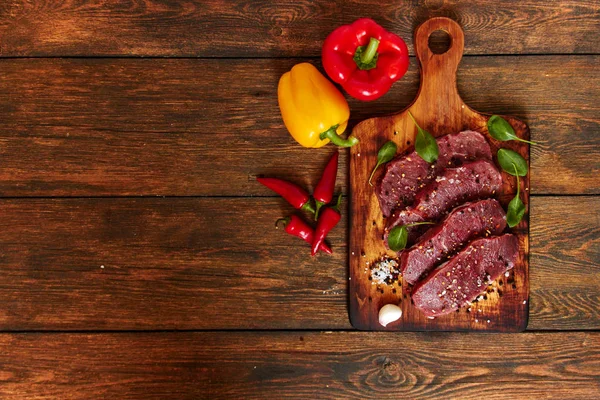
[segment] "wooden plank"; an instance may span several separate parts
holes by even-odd
[[[278,198],[203,198],[145,199],[24,199],[0,201],[0,314],[0,330],[255,329],[351,329],[348,317],[347,211],[329,238],[335,255],[311,258],[307,244],[274,228],[274,220],[293,211]],[[536,329],[600,329],[600,248],[599,233],[600,197],[532,197],[530,327]]]
[[[2,272],[0,278],[0,330],[53,329],[244,329],[349,327],[346,304],[346,221],[342,222],[329,237],[335,255],[311,257],[308,244],[274,228],[275,219],[289,215],[292,210],[276,199],[267,199],[172,198],[168,199],[105,199],[5,200],[0,202],[0,263]]]
[[[456,0],[442,1],[393,2],[386,5],[374,0],[354,1],[299,1],[287,0],[276,2],[262,1],[244,2],[239,0],[225,2],[216,0],[116,2],[101,0],[87,0],[55,2],[39,0],[7,0],[0,7],[0,56],[156,56],[227,57],[318,56],[323,39],[336,27],[367,15],[405,39],[412,50],[412,32],[417,25],[434,15],[454,18],[465,30],[467,37],[466,54],[507,54],[590,53],[598,52],[599,5],[595,0],[564,0],[541,3],[535,0],[506,0],[501,3],[491,0],[461,2]]]
[[[0,396],[13,399],[87,399],[91,398],[148,399],[172,398],[185,399],[224,399],[305,398],[336,399],[395,398],[462,399],[549,398],[594,399],[600,390],[600,332],[500,334],[495,335],[469,334],[382,333],[377,335],[355,332],[332,332],[316,333],[300,332],[242,332],[87,334],[0,334]]]
[[[529,329],[543,329],[547,327],[554,329],[587,329],[586,325],[580,326],[573,322],[597,318],[600,307],[600,286],[597,282],[600,278],[600,197],[566,197],[550,198],[532,198],[531,207],[531,229],[530,278],[531,304],[530,313],[536,317],[530,319]],[[598,329],[599,323],[594,323],[594,329]],[[555,272],[561,270],[560,277]]]
[[[205,60],[30,59],[26,60],[2,60],[0,71],[0,114],[4,117],[0,132],[0,196],[176,195],[272,195],[254,181],[257,174],[279,175],[312,186],[328,157],[331,149],[308,150],[297,145],[284,129],[278,110],[275,90],[279,76],[299,60]],[[532,57],[468,57],[463,59],[458,72],[458,88],[466,104],[482,112],[512,114],[527,122],[534,140],[541,144],[532,148],[532,193],[600,194],[600,81],[599,56],[536,56]],[[415,96],[419,79],[413,58],[409,73],[383,98],[371,103],[351,101],[353,122],[390,113],[406,106]],[[340,186],[346,193],[347,169],[341,168]],[[343,152],[339,165],[347,166],[347,153]]]
[[[469,312],[470,307],[452,307],[446,314],[432,318],[417,307],[411,293],[416,286],[409,285],[410,279],[399,278],[389,284],[376,284],[369,269],[384,259],[398,259],[398,253],[387,248],[382,238],[386,229],[386,221],[373,186],[368,184],[370,172],[376,167],[378,150],[388,141],[396,143],[399,153],[413,151],[417,129],[413,119],[434,136],[439,137],[449,132],[472,130],[482,132],[491,154],[496,154],[501,147],[518,152],[529,163],[529,144],[517,141],[505,142],[493,141],[486,128],[489,117],[474,110],[465,104],[457,91],[456,82],[457,68],[463,54],[464,33],[458,24],[447,18],[433,18],[421,25],[415,30],[416,46],[421,72],[421,84],[415,100],[409,107],[389,116],[367,119],[356,126],[351,133],[361,141],[350,149],[350,216],[349,269],[351,281],[349,285],[349,304],[351,323],[356,328],[365,330],[438,331],[478,331],[519,332],[526,329],[528,317],[529,279],[529,220],[526,216],[519,224],[508,231],[516,237],[518,248],[509,277],[504,277],[505,269],[491,280],[499,285],[510,278],[514,284],[490,289],[484,284],[472,298],[465,299],[459,294],[448,300],[448,307],[454,302],[473,301],[478,294],[484,294],[473,308],[476,312]],[[505,210],[517,191],[516,178],[502,171],[502,181],[494,195]],[[445,53],[437,55],[429,51],[428,40],[430,34],[438,30],[448,32],[453,46]],[[379,310],[386,304],[399,305],[404,317],[384,328],[378,321]],[[530,140],[529,128],[523,121],[508,118],[517,136],[525,140]],[[529,206],[529,192],[524,190],[529,184],[529,174],[521,179],[521,199]],[[454,289],[460,292],[469,283],[459,279]],[[440,289],[436,295],[451,298],[452,292]],[[488,282],[490,276],[482,269],[479,277]],[[435,175],[427,164],[426,178],[428,174]],[[449,290],[451,277],[444,285]],[[449,167],[444,160],[441,168]],[[477,313],[477,309],[483,309],[484,313]],[[440,148],[440,159],[444,156]]]

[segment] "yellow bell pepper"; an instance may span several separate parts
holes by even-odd
[[[343,95],[335,86],[312,65],[308,63],[301,63],[294,66],[291,71],[287,72],[280,78],[278,88],[278,98],[280,110],[286,127],[294,139],[304,147],[315,148],[321,147],[330,142],[343,147],[349,147],[358,143],[358,139],[351,137],[344,139],[339,136],[346,129],[350,113],[348,104]]]

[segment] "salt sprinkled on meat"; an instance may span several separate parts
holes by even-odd
[[[396,226],[426,221],[437,221],[444,217],[451,209],[465,202],[490,197],[496,189],[500,189],[502,184],[502,176],[493,163],[486,160],[479,160],[470,163],[466,163],[459,167],[446,169],[440,175],[448,178],[439,182],[432,182],[415,194],[415,202],[412,207],[401,210],[396,210],[386,221],[384,232],[386,243],[389,232]],[[408,245],[412,244],[427,228],[425,224],[408,228]],[[460,184],[450,184],[451,180],[455,183],[460,176]],[[476,173],[480,174],[480,178],[475,178]]]
[[[482,301],[488,297],[482,293],[485,289],[478,284],[484,279],[494,280],[504,273],[507,269],[513,268],[518,254],[518,242],[516,237],[510,234],[506,234],[502,236],[478,239],[470,243],[473,249],[484,245],[485,249],[477,252],[469,253],[464,250],[460,252],[449,261],[436,269],[431,273],[413,289],[412,296],[413,302],[417,308],[421,309],[426,316],[436,316],[446,314],[476,299]],[[466,269],[457,267],[466,264],[475,258],[479,258],[480,262],[477,268]],[[452,282],[451,289],[446,295],[438,296],[443,290],[448,288],[446,281],[450,281],[447,276],[447,272],[451,272],[450,277]]]
[[[397,208],[401,209],[412,204],[415,197],[417,188],[421,188],[421,184],[425,184],[435,179],[439,172],[446,167],[459,165],[466,162],[478,159],[492,160],[491,149],[485,138],[481,133],[473,131],[464,131],[459,133],[442,136],[436,139],[439,149],[439,158],[435,163],[430,165],[425,161],[414,151],[403,156],[397,157],[386,165],[385,172],[378,180],[375,190],[384,217],[391,215],[392,211]]]
[[[412,247],[402,252],[400,263],[404,279],[408,284],[413,284],[434,268],[437,263],[437,257],[449,258],[456,251],[462,248],[463,243],[478,237],[486,230],[495,234],[500,234],[506,226],[505,213],[498,201],[493,198],[472,203],[468,203],[454,209],[440,225],[430,229],[427,233],[420,237],[418,242]],[[467,263],[466,269],[471,268],[471,264]],[[490,220],[485,219],[486,214],[490,216]]]

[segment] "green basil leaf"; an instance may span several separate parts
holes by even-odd
[[[511,175],[526,176],[528,171],[528,166],[526,160],[519,154],[514,151],[506,149],[499,149],[497,155],[498,161],[503,170]],[[513,164],[516,168],[516,173],[514,167],[513,169]]]
[[[488,131],[491,136],[495,139],[501,141],[506,141],[515,140],[531,144],[536,144],[533,142],[529,141],[519,138],[516,134],[513,128],[508,121],[501,117],[497,115],[492,115],[488,120],[487,125]]]
[[[378,162],[383,163],[381,164],[386,163],[393,159],[396,154],[397,150],[397,146],[395,142],[393,141],[388,141],[382,146],[378,152]]]
[[[382,146],[378,152],[377,163],[371,174],[369,178],[369,185],[373,186],[371,182],[373,176],[375,172],[379,167],[379,166],[388,162],[392,160],[396,154],[397,150],[397,145],[392,141],[388,141]]]
[[[406,227],[404,225],[400,226],[397,226],[391,229],[388,236],[388,245],[391,250],[397,252],[404,249],[406,246],[408,238],[408,232]]]
[[[519,224],[524,215],[525,211],[525,204],[521,200],[518,193],[510,202],[508,206],[507,215],[507,223],[511,228]]]
[[[420,127],[410,112],[407,113],[411,118],[416,126],[418,131],[415,142],[415,150],[420,157],[427,162],[432,163],[436,161],[439,155],[439,150],[437,142],[433,136],[428,132]]]
[[[492,115],[489,119],[487,123],[488,131],[493,138],[500,141],[506,141],[518,139],[513,128],[506,120],[501,117],[497,115]]]
[[[408,228],[421,225],[434,225],[434,222],[425,221],[423,222],[419,222],[411,223],[406,225],[393,227],[388,236],[388,245],[392,251],[399,251],[405,248],[407,244],[408,236]]]
[[[513,168],[517,178],[517,192],[515,197],[511,201],[508,206],[507,213],[507,223],[511,228],[517,225],[521,220],[523,216],[525,211],[525,207],[524,203],[520,200],[520,183],[519,176],[517,172],[517,167],[513,162]]]
[[[439,150],[435,139],[432,135],[425,131],[421,130],[417,135],[415,143],[415,149],[418,155],[423,159],[429,163],[434,163],[437,159],[439,154]]]

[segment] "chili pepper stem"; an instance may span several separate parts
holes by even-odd
[[[360,56],[360,58],[361,62],[365,64],[369,64],[373,59],[377,53],[378,45],[379,47],[380,42],[378,39],[371,37],[368,45],[365,50],[364,50]]]
[[[276,220],[275,225],[276,229],[278,229],[280,223],[284,223],[283,224],[284,229],[290,222],[291,221],[291,217],[286,217],[284,218],[280,218]]]
[[[346,139],[341,138],[336,132],[337,126],[334,126],[319,135],[321,140],[328,139],[335,145],[341,147],[351,147],[355,145],[359,142],[356,138],[351,136]]]
[[[316,209],[314,213],[314,218],[316,222],[318,219],[319,211],[323,205],[327,204],[325,203],[317,200],[315,201],[316,205]]]
[[[341,203],[342,198],[342,194],[341,192],[338,196],[335,206],[331,207],[335,210],[339,212],[341,210],[339,210]]]
[[[314,214],[316,213],[315,209],[312,205],[312,203],[310,199],[301,207],[301,210]],[[318,212],[318,207],[317,210]]]

